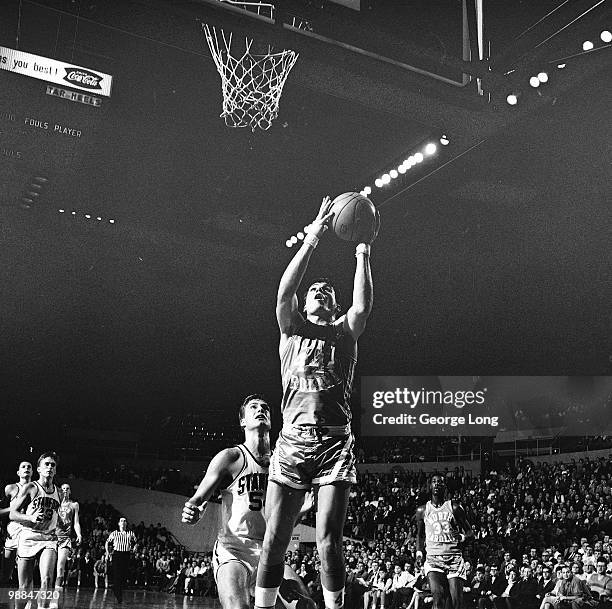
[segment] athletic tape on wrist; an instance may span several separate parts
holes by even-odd
[[[315,235],[311,233],[308,233],[304,239],[304,243],[312,247],[313,249],[316,248],[319,242],[319,238]]]

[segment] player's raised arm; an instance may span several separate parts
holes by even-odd
[[[297,322],[299,317],[297,291],[308,265],[311,255],[319,240],[328,227],[328,223],[333,215],[331,199],[326,195],[323,200],[319,211],[315,219],[310,225],[309,230],[301,246],[296,253],[285,270],[280,281],[277,296],[276,312],[278,324],[282,334],[289,334],[292,326]]]
[[[202,480],[193,496],[185,503],[182,512],[182,522],[189,524],[196,524],[203,513],[206,503],[210,498],[215,490],[225,483],[231,482],[234,465],[243,457],[241,452],[238,448],[235,447],[224,450],[217,454],[211,461]]]
[[[371,239],[367,242],[359,243],[356,248],[356,266],[353,287],[353,295],[352,304],[347,313],[345,319],[345,327],[351,334],[356,341],[363,332],[368,318],[371,312],[373,303],[373,286],[370,263],[370,255],[371,245],[377,236],[380,225],[380,216],[376,210],[376,223],[374,232]]]

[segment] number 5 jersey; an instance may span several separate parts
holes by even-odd
[[[245,445],[238,445],[237,448],[241,451],[244,461],[240,472],[226,488],[221,491],[221,522],[218,539],[224,546],[236,548],[247,547],[260,549],[263,541],[266,526],[264,516],[264,509],[268,477],[268,465],[259,463]]]

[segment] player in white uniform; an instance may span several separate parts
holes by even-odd
[[[4,585],[8,586],[11,580],[15,563],[17,548],[19,531],[21,530],[21,525],[11,519],[6,528],[6,536],[4,546],[4,555],[2,567],[2,575],[0,581],[0,585]],[[19,481],[5,486],[5,497],[10,503],[31,480],[33,469],[32,464],[27,461],[22,461],[19,465],[17,472]],[[10,506],[0,509],[0,515],[9,515],[10,511]]]
[[[268,404],[259,396],[253,395],[245,398],[239,412],[240,425],[244,428],[245,438],[244,444],[223,450],[213,458],[196,492],[185,504],[182,514],[182,521],[193,525],[200,519],[206,504],[216,490],[221,490],[222,520],[213,554],[214,573],[221,604],[224,609],[249,609],[251,605],[250,598],[253,594],[265,530],[264,512],[270,457],[270,412]],[[305,587],[293,570],[286,566],[280,593],[283,604],[287,607],[314,608],[314,604],[309,598]]]
[[[445,609],[449,595],[453,609],[463,609],[463,588],[466,578],[466,572],[460,544],[473,535],[473,531],[468,523],[464,509],[457,501],[445,500],[447,489],[444,476],[435,474],[431,478],[431,500],[417,509],[416,516],[417,525],[416,558],[422,560],[424,548],[426,552],[424,571],[429,580],[433,599],[432,609]]]
[[[19,585],[20,590],[28,590],[32,589],[35,559],[39,558],[40,590],[52,590],[57,554],[57,542],[56,529],[60,504],[59,492],[54,482],[58,458],[55,452],[41,454],[37,462],[38,480],[27,484],[11,503],[10,518],[22,525],[17,548]],[[25,509],[25,514],[20,510]]]
[[[82,537],[79,515],[79,503],[71,500],[71,489],[69,484],[65,483],[60,486],[61,494],[61,503],[58,512],[57,536],[58,542],[57,574],[55,585],[57,589],[66,586],[66,565],[71,553],[73,546],[72,538],[74,537],[76,545],[80,545]]]

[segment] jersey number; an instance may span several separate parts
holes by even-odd
[[[263,504],[263,491],[249,491],[249,509],[253,511],[261,511]]]

